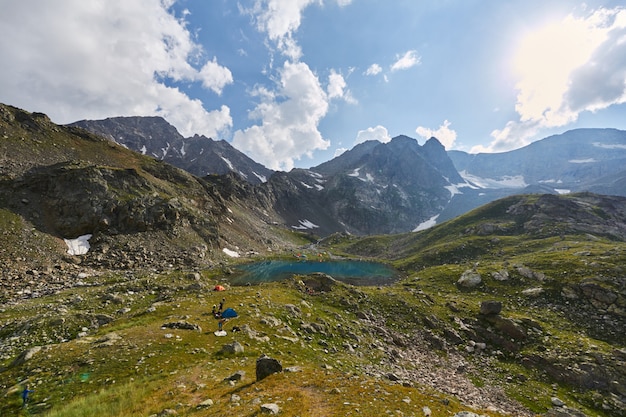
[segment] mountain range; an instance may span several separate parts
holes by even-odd
[[[255,162],[225,142],[198,136],[184,138],[163,119],[156,117],[125,117],[93,121],[82,121],[72,124],[108,138],[131,149],[168,162],[197,176],[234,172],[266,194],[274,209],[289,227],[323,236],[338,232],[360,235],[399,233],[422,229],[455,217],[491,201],[513,194],[540,193],[563,194],[573,192],[587,191],[609,195],[626,196],[626,132],[614,129],[577,129],[543,139],[509,152],[473,154],[455,150],[447,151],[435,137],[422,145],[408,136],[397,136],[387,143],[369,141],[361,144],[331,160],[309,169],[294,169],[289,172],[274,172]]]
[[[422,145],[403,135],[386,143],[366,142],[316,168],[271,173],[263,182],[251,183],[236,171],[198,176],[164,161],[81,128],[54,124],[46,115],[0,105],[0,415],[89,415],[94,417],[164,415],[259,415],[270,412],[306,417],[402,415],[592,417],[620,417],[626,414],[626,281],[623,274],[626,249],[626,197],[578,191],[589,186],[618,184],[623,132],[609,130],[577,131],[589,145],[584,152],[551,156],[560,170],[551,170],[550,157],[532,167],[528,156],[522,182],[518,168],[480,171],[485,165],[501,165],[497,156],[452,155],[434,138]],[[396,272],[393,280],[374,285],[349,285],[322,273],[296,273],[280,281],[238,286],[233,279],[242,263],[255,262],[263,268],[273,261],[313,265],[329,262],[367,264],[364,260],[383,264]],[[500,192],[521,193],[497,199],[427,229],[424,224],[450,210],[457,197],[473,194],[475,204]],[[216,336],[217,322],[209,312],[220,300],[240,314],[224,325],[226,336]],[[259,379],[258,362],[282,361],[284,371]],[[33,399],[24,409],[19,394],[26,384],[34,388]],[[392,228],[399,232],[378,234]]]

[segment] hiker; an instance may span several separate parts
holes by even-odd
[[[219,304],[219,306],[218,313],[221,314],[225,302],[225,298],[222,298],[222,299]]]
[[[28,397],[30,393],[34,392],[34,390],[29,390],[29,388],[27,384],[21,394],[23,402],[23,407],[26,407],[27,403],[28,403],[29,397]]]
[[[220,318],[218,322],[218,331],[222,331],[223,329],[223,324],[228,320],[224,318]]]
[[[217,309],[217,306],[215,305],[213,305],[212,309],[212,313],[211,313],[214,318],[218,318],[219,317]]]

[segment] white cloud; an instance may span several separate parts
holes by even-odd
[[[353,97],[350,91],[346,88],[347,84],[342,74],[338,73],[334,70],[331,70],[327,89],[328,99],[342,99],[351,104],[356,104],[357,100]]]
[[[587,111],[594,112],[626,101],[626,8],[598,9],[582,17],[570,15],[560,21],[549,24],[527,35],[520,44],[514,63],[519,80],[516,86],[518,93],[515,109],[520,119],[509,121],[504,128],[492,132],[493,142],[483,151],[506,150],[527,144],[542,128],[561,127],[576,121],[581,113]]]
[[[391,139],[387,129],[384,126],[378,125],[377,126],[368,128],[364,130],[360,130],[357,134],[355,141],[355,145],[369,140],[377,140],[383,143],[388,143]]]
[[[436,130],[420,126],[416,128],[416,133],[422,137],[429,140],[432,136],[438,139],[446,149],[451,149],[454,145],[457,137],[457,133],[453,130],[449,128],[450,124],[451,124],[448,120],[444,120],[443,124]]]
[[[333,98],[342,98],[344,94],[344,90],[347,84],[346,84],[345,80],[342,75],[338,73],[334,70],[331,70],[329,77],[329,83],[327,88],[328,92],[328,97],[332,99]]]
[[[0,20],[0,47],[3,63],[0,67],[0,100],[33,111],[46,112],[56,123],[67,123],[86,118],[101,118],[119,115],[163,115],[185,135],[197,133],[215,136],[232,125],[228,107],[208,112],[198,100],[193,100],[176,88],[166,86],[165,80],[199,82],[206,88],[218,93],[233,80],[230,71],[217,63],[216,59],[209,61],[198,71],[192,64],[204,61],[202,48],[193,41],[183,21],[169,13],[170,2],[155,0],[88,2],[81,0],[59,0],[52,2],[4,2]]]
[[[305,63],[298,62],[294,63],[287,61],[279,73],[280,78],[276,93],[265,89],[258,89],[257,92],[260,102],[250,114],[251,118],[261,120],[261,124],[252,126],[243,130],[236,131],[233,138],[233,145],[257,161],[272,169],[279,170],[291,170],[294,166],[294,161],[305,155],[311,157],[313,151],[327,149],[331,143],[323,138],[317,127],[320,121],[328,111],[328,97],[317,77]]]
[[[376,75],[382,72],[382,67],[379,65],[375,63],[374,63],[365,71],[365,75],[371,76]]]
[[[348,148],[340,147],[338,149],[337,147],[334,153],[334,157],[338,157],[339,156],[348,150]]]
[[[256,17],[257,27],[260,31],[267,32],[268,36],[271,40],[277,41],[282,38],[291,36],[300,26],[302,15],[302,11],[311,4],[316,3],[321,4],[320,0],[257,0],[253,8],[249,12]]]
[[[322,5],[321,0],[256,0],[254,6],[249,9],[242,9],[242,12],[250,15],[255,19],[257,28],[259,31],[267,33],[268,38],[275,43],[281,53],[294,61],[298,60],[303,54],[300,47],[292,37],[299,27],[301,23],[302,15],[303,10],[310,5],[316,3]]]
[[[218,64],[215,57],[212,61],[208,61],[201,69],[199,73],[199,77],[202,81],[204,87],[213,91],[218,95],[222,93],[223,88],[227,85],[233,82],[232,72],[229,69]]]
[[[405,70],[415,66],[419,65],[421,59],[415,50],[409,50],[403,56],[398,56],[396,62],[393,63],[391,67],[391,71]]]

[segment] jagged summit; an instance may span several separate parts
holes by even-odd
[[[189,138],[184,138],[175,128],[162,118],[158,117],[117,117],[101,120],[83,120],[72,124],[108,138],[133,150],[167,162],[200,177],[212,174],[225,174],[229,172],[235,172],[251,184],[257,184],[266,181],[273,171],[256,162],[237,150],[224,140],[215,141],[202,135],[195,135]]]

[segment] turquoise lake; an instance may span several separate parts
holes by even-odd
[[[388,266],[380,263],[354,260],[324,261],[323,262],[302,260],[295,261],[283,260],[266,261],[236,266],[234,276],[229,280],[235,285],[244,285],[283,280],[295,274],[303,275],[318,272],[327,274],[340,281],[354,285],[389,285],[397,279],[397,272]]]

